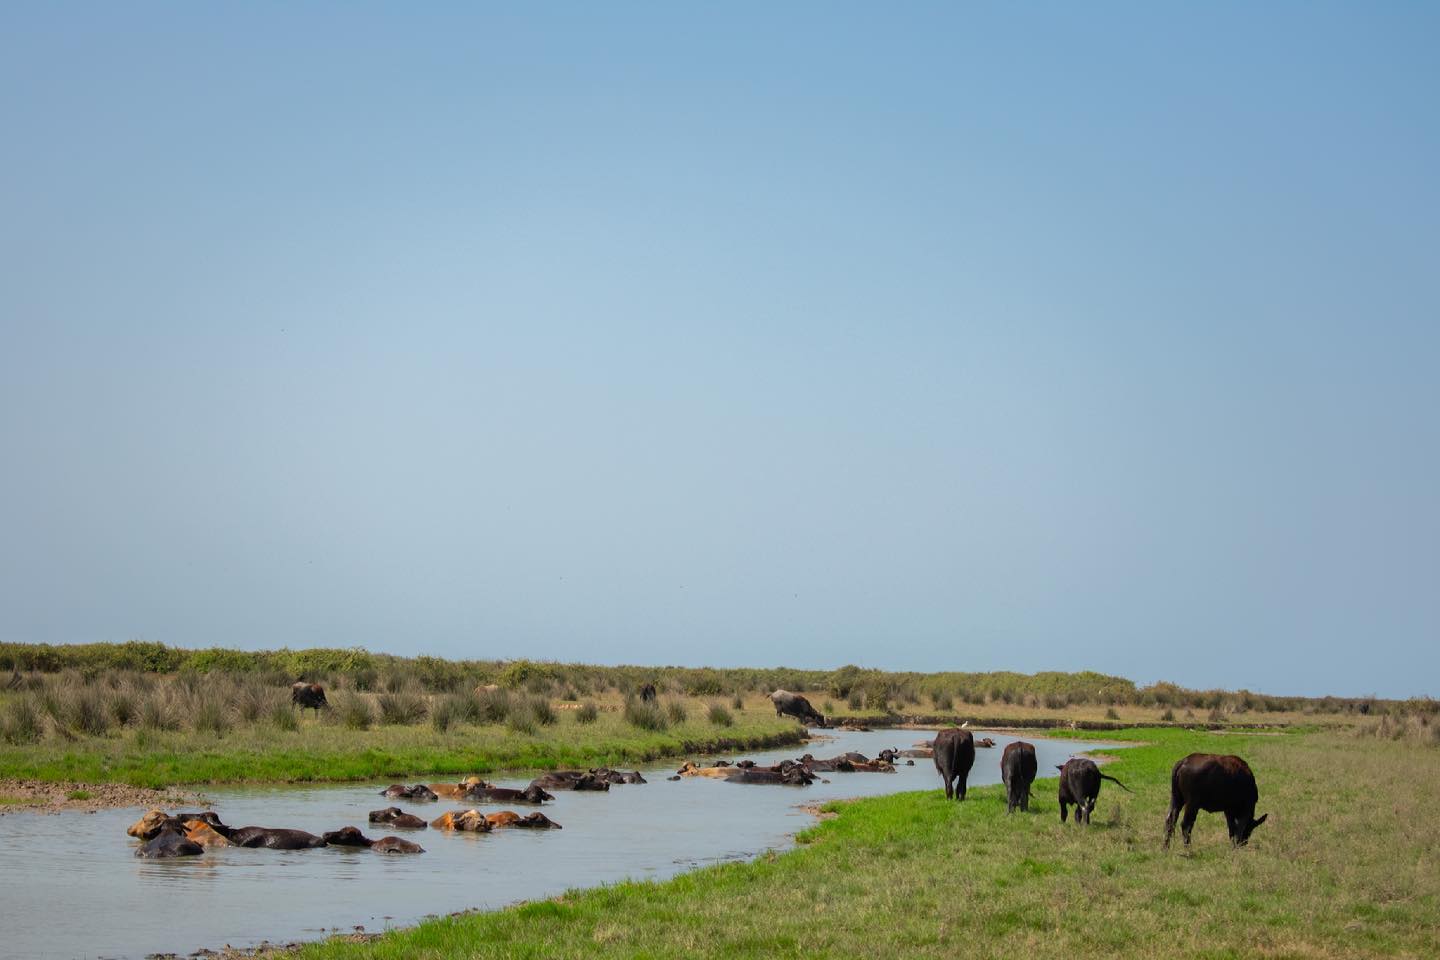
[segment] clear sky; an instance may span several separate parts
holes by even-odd
[[[1440,5],[1421,3],[1169,3],[1001,4],[4,4],[0,28],[0,640],[59,642],[142,638],[186,646],[358,645],[394,653],[655,663],[1043,670],[1092,668],[1135,678],[1286,693],[1440,695]]]

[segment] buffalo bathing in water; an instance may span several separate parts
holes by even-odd
[[[369,823],[386,824],[397,828],[416,829],[426,829],[428,825],[423,819],[412,814],[406,813],[397,807],[389,807],[382,810],[371,811],[368,816]]]
[[[432,822],[431,826],[436,829],[471,832],[488,832],[493,829],[493,825],[487,817],[478,810],[471,809],[466,811],[454,811],[443,814]]]
[[[324,689],[319,683],[308,683],[301,681],[291,684],[291,702],[303,709],[307,708],[314,709],[317,713],[320,708],[328,706]]]
[[[538,811],[522,816],[512,811],[501,811],[496,813],[485,815],[493,828],[546,829],[562,829],[561,825],[551,820],[544,814]]]
[[[984,737],[976,740],[974,745],[978,748],[992,748],[995,746],[995,742],[992,738]]]
[[[201,821],[215,827],[223,827],[217,814],[211,812],[168,814],[158,809],[151,809],[139,820],[128,828],[126,832],[129,836],[144,840],[152,839],[165,829],[170,829],[178,833],[184,833],[187,821]]]
[[[539,805],[544,802],[554,800],[555,797],[533,782],[522,790],[511,788],[502,788],[485,785],[468,789],[461,794],[459,798],[469,802],[515,803]]]
[[[949,728],[938,733],[934,741],[933,761],[943,781],[946,798],[963,801],[966,795],[968,775],[974,763],[975,753],[973,736],[969,731],[958,728]]]
[[[418,844],[396,837],[385,837],[379,840],[374,840],[363,835],[357,827],[347,826],[338,831],[328,832],[322,835],[327,845],[366,848],[378,853],[391,854],[413,854],[426,852]]]
[[[731,775],[722,779],[727,783],[807,786],[817,779],[803,765],[789,761],[784,761],[776,768],[731,768]]]
[[[477,788],[483,788],[490,785],[478,776],[472,776],[459,783],[430,784],[429,789],[439,797],[454,799],[459,798],[468,791]]]
[[[326,841],[321,837],[301,830],[281,828],[270,828],[254,826],[248,826],[232,830],[229,839],[237,846],[252,848],[261,848],[281,850],[292,850],[322,847],[326,845]]]
[[[825,727],[825,719],[810,703],[803,695],[778,689],[769,695],[778,716],[788,715],[809,726]]]
[[[589,772],[593,776],[610,784],[643,784],[647,782],[638,770],[632,771],[612,770],[608,768],[592,768]]]
[[[1002,779],[1007,793],[1007,813],[1013,813],[1017,806],[1023,811],[1027,811],[1031,792],[1031,787],[1038,769],[1035,749],[1032,744],[1022,741],[1014,741],[1006,746],[1002,754],[1001,765]]]
[[[1254,813],[1258,798],[1258,790],[1253,773],[1246,762],[1238,756],[1194,753],[1177,762],[1172,769],[1171,784],[1171,805],[1165,824],[1164,846],[1168,848],[1178,816],[1183,808],[1184,816],[1181,826],[1185,847],[1190,846],[1192,829],[1200,811],[1224,813],[1230,840],[1235,847],[1247,844],[1253,830],[1268,818],[1268,814],[1255,818]]]
[[[719,779],[726,779],[732,775],[739,769],[743,769],[743,766],[721,766],[701,767],[691,761],[686,761],[676,772],[676,778],[685,777],[705,777]],[[753,761],[749,765],[753,767]]]
[[[380,795],[387,798],[396,799],[408,799],[418,801],[433,801],[438,800],[438,795],[426,785],[418,784],[411,786],[400,784],[394,784],[382,791]]]
[[[1075,824],[1089,824],[1100,789],[1102,779],[1110,780],[1128,792],[1132,792],[1122,782],[1112,776],[1102,773],[1094,762],[1086,758],[1073,758],[1056,767],[1060,771],[1059,786],[1059,804],[1062,823],[1066,821],[1068,805],[1076,805]]]
[[[204,847],[212,847],[231,846],[235,845],[233,841],[229,839],[230,830],[222,825],[217,826],[203,820],[186,820],[185,825],[185,835],[187,839]]]
[[[136,850],[134,855],[138,858],[155,859],[173,858],[200,855],[204,853],[204,847],[173,829],[164,829],[150,839],[142,846]]]
[[[529,786],[549,790],[602,791],[609,791],[610,783],[587,771],[552,771],[534,779]]]

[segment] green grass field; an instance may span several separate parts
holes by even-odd
[[[1059,823],[1053,779],[1038,782],[1031,814],[1006,815],[999,787],[980,788],[963,804],[946,803],[937,789],[833,805],[840,814],[801,835],[798,849],[749,863],[706,868],[663,883],[626,883],[488,913],[440,919],[365,942],[332,941],[300,948],[297,960],[487,957],[1051,957],[1068,959],[1133,957],[1245,958],[1390,956],[1428,958],[1440,955],[1440,819],[1432,809],[1440,784],[1440,751],[1349,734],[1219,735],[1164,729],[1126,735],[1146,744],[1117,752],[1108,771],[1136,790],[1131,796],[1106,783],[1090,828]],[[1256,770],[1267,820],[1246,849],[1230,848],[1221,815],[1202,814],[1191,853],[1160,849],[1171,763],[1193,750],[1240,753]]]
[[[733,711],[733,726],[716,726],[708,721],[700,704],[692,705],[685,720],[660,730],[646,730],[626,722],[618,711],[601,711],[592,723],[580,724],[572,711],[559,711],[555,722],[526,732],[497,723],[455,725],[442,732],[427,724],[377,726],[359,731],[306,717],[295,731],[285,730],[263,722],[238,726],[222,734],[189,730],[162,731],[128,728],[62,742],[52,738],[22,745],[0,745],[0,778],[91,783],[115,782],[147,787],[247,782],[345,781],[408,776],[443,776],[517,769],[630,765],[662,757],[798,743],[805,733],[793,720],[777,718],[772,710]]]

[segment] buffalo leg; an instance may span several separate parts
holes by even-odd
[[[952,785],[950,778],[942,775],[942,780],[944,787],[946,799],[949,800],[953,798]]]
[[[1191,842],[1191,834],[1199,812],[1199,806],[1191,804],[1186,807],[1181,824],[1181,829],[1184,842],[1184,846],[1188,849]]]
[[[966,794],[967,778],[963,777],[958,779],[956,787],[957,799],[959,801],[964,801]]]
[[[1171,841],[1176,824],[1177,819],[1180,813],[1181,805],[1172,802],[1171,806],[1166,819],[1165,824],[1163,848],[1168,849]]]
[[[1059,802],[1060,812],[1060,818],[1062,823],[1066,822],[1067,818],[1068,808],[1067,804],[1062,797]],[[1078,819],[1078,813],[1077,815],[1077,821]]]

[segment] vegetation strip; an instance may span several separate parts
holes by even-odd
[[[1037,781],[1031,814],[1006,815],[1000,787],[976,788],[964,803],[946,803],[937,789],[829,805],[841,815],[808,829],[794,852],[697,870],[663,883],[628,882],[492,912],[442,918],[363,942],[328,941],[294,950],[294,960],[348,960],[352,958],[765,956],[817,958],[857,956],[1103,958],[1126,956],[1241,957],[1434,956],[1440,939],[1440,820],[1429,812],[1440,781],[1440,751],[1328,733],[1251,736],[1158,729],[1105,735],[1148,742],[1113,754],[1110,770],[1136,791],[1103,790],[1091,827],[1059,824],[1054,779]],[[1172,763],[1192,751],[1238,753],[1248,758],[1260,781],[1261,811],[1272,814],[1245,849],[1230,848],[1220,815],[1202,813],[1191,854],[1160,849]]]

